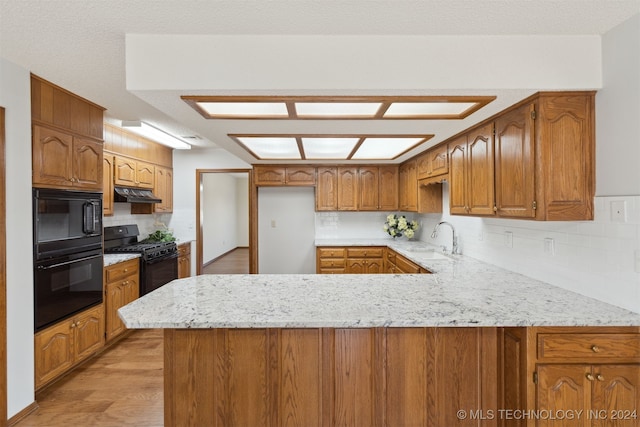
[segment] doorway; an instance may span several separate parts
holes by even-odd
[[[196,243],[196,274],[203,274],[207,266],[233,258],[238,258],[246,260],[246,269],[242,268],[238,271],[249,271],[251,263],[250,254],[251,231],[250,226],[250,215],[252,202],[250,195],[250,169],[197,169],[196,174],[196,214],[197,218]]]

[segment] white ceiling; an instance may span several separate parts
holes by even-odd
[[[346,0],[338,1],[274,0],[221,1],[185,0],[0,0],[0,55],[40,76],[105,107],[109,118],[123,120],[145,120],[161,126],[178,135],[200,135],[203,139],[198,145],[205,147],[220,146],[251,162],[250,158],[231,147],[224,129],[215,129],[210,124],[184,120],[184,112],[178,102],[168,105],[166,97],[149,95],[143,98],[126,90],[125,51],[125,34],[267,35],[545,35],[601,35],[640,11],[640,0],[441,0],[404,1]],[[385,133],[384,125],[379,123],[358,123],[361,133]],[[321,125],[324,133],[340,132],[345,126],[324,121]],[[456,132],[456,127],[450,123],[442,128],[441,138]],[[439,134],[436,125],[422,132]],[[308,125],[315,133],[320,125],[311,121]],[[234,133],[244,133],[237,123],[233,127]],[[527,90],[516,95],[526,96]],[[338,95],[348,94],[342,89]],[[306,133],[302,125],[299,132]]]

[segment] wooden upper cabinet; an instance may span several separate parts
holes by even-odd
[[[418,188],[417,177],[417,165],[416,160],[411,160],[399,166],[399,209],[403,211],[417,211]]]
[[[450,168],[449,175],[449,192],[450,214],[467,214],[466,191],[466,180],[467,146],[467,136],[464,135],[449,143],[448,149],[449,153]]]
[[[423,179],[442,175],[448,173],[448,149],[446,144],[427,150],[426,152],[416,159],[417,163],[417,175],[418,179]]]
[[[535,135],[539,165],[536,169],[539,173],[536,193],[537,205],[536,219],[549,220],[586,220],[593,219],[593,200],[595,192],[595,93],[590,92],[556,94],[552,93],[544,93],[539,96]]]
[[[359,211],[398,210],[398,188],[399,174],[397,166],[361,166],[358,171],[358,195],[359,193],[358,208]]]
[[[316,185],[316,168],[311,166],[272,166],[256,165],[254,168],[254,183],[258,186],[312,186]]]
[[[103,170],[102,157],[102,144],[96,141],[77,137],[64,132],[37,125],[33,125],[32,157],[33,177],[33,185],[41,187],[83,189],[89,190],[102,191]]]
[[[455,214],[486,215],[494,215],[494,171],[493,148],[493,122],[474,130],[463,136],[449,143],[449,169],[450,191],[450,213]]]
[[[467,203],[470,214],[479,215],[493,215],[495,202],[494,189],[493,124],[491,123],[471,132],[468,136],[467,149]]]
[[[530,102],[497,118],[495,122],[495,190],[497,215],[508,217],[535,218],[535,166],[533,128],[534,124],[535,104]]]
[[[358,172],[356,167],[337,167],[337,192],[338,210],[349,211],[358,211]]]
[[[37,76],[31,74],[31,104],[32,120],[40,124],[46,124],[73,134],[98,140],[103,140],[103,116],[104,108],[74,94]]]
[[[103,215],[110,216],[114,214],[114,156],[107,153],[103,157]]]
[[[120,156],[115,156],[114,179],[115,185],[119,185],[131,187],[144,188],[154,188],[155,168],[152,164]]]
[[[338,208],[338,193],[337,186],[338,188],[337,167],[318,167],[317,172],[317,182],[315,200],[316,198],[316,211],[336,211]]]
[[[155,177],[154,194],[163,201],[160,203],[154,204],[154,211],[164,213],[172,212],[173,204],[173,173],[172,169],[157,166],[155,169]]]
[[[386,210],[390,211],[398,209],[399,199],[399,170],[398,166],[379,166],[379,210]]]

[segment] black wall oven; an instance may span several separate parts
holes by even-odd
[[[102,302],[103,294],[102,194],[100,193],[69,191],[65,190],[33,189],[34,228],[34,297],[35,331],[40,330],[58,321],[71,316],[80,311]]]

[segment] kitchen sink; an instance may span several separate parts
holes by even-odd
[[[410,248],[404,249],[408,252],[415,253],[415,257],[420,259],[441,260],[445,260],[452,261],[453,259],[448,256],[438,252],[431,248],[424,248],[416,247],[414,248]]]

